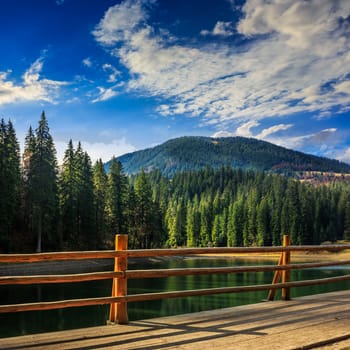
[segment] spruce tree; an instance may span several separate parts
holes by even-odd
[[[271,238],[270,229],[270,211],[267,199],[263,197],[258,207],[257,214],[257,235],[256,242],[258,246],[271,245],[271,241],[270,236]]]
[[[150,183],[143,169],[142,171],[136,179],[135,184],[135,190],[136,206],[135,210],[136,214],[136,222],[138,241],[141,249],[149,248],[151,246],[157,243],[152,241],[153,236],[152,227],[153,206],[152,203],[152,191]]]
[[[19,209],[20,199],[20,163],[19,146],[13,126],[10,120],[7,125],[2,118],[0,125],[0,246],[2,251],[7,252],[11,250],[11,244],[13,240],[13,234],[15,223]]]
[[[349,240],[350,240],[350,193],[348,193],[347,199],[345,203],[345,211],[344,228],[344,239]]]
[[[91,160],[89,156],[86,152],[83,152],[81,156],[79,153],[76,157],[77,162],[79,159],[79,165],[77,166],[78,172],[78,181],[79,185],[78,190],[78,213],[79,227],[78,235],[82,249],[96,249],[98,242],[98,238],[96,234],[94,215],[95,212],[94,207],[94,193],[93,174]],[[77,152],[79,151],[81,145],[78,145]]]
[[[113,157],[111,161],[108,174],[107,197],[108,228],[110,235],[127,233],[127,219],[125,215],[126,208],[127,188],[127,177],[123,174],[122,165],[120,161],[118,161]]]
[[[94,195],[94,205],[95,213],[94,218],[95,220],[96,234],[98,238],[98,246],[102,248],[106,239],[106,228],[107,214],[106,210],[107,202],[107,175],[103,163],[100,158],[95,164],[93,168]]]
[[[31,224],[31,229],[36,238],[36,252],[49,249],[56,249],[59,243],[59,239],[57,230],[58,212],[57,166],[56,153],[52,137],[49,131],[48,123],[44,112],[42,112],[38,127],[35,131],[35,140],[28,140],[28,147],[25,151],[25,155],[32,153],[29,157],[25,176],[26,182],[26,206],[28,209],[29,221]],[[30,131],[27,138],[31,138]],[[29,149],[33,146],[33,150]]]
[[[78,193],[76,171],[75,152],[72,140],[70,140],[64,155],[62,170],[60,175],[59,188],[59,198],[61,218],[62,222],[61,226],[62,232],[62,239],[66,249],[70,247],[78,240],[77,233],[77,225],[76,221],[77,215],[77,201]]]

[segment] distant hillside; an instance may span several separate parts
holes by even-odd
[[[236,137],[215,138],[205,137],[182,137],[173,139],[155,147],[127,154],[118,158],[122,163],[124,171],[128,174],[133,174],[139,172],[142,168],[148,172],[159,168],[163,174],[170,176],[178,171],[195,170],[208,166],[215,168],[226,166],[237,168],[271,171],[279,173],[288,173],[298,171],[312,171],[346,173],[350,173],[350,165],[334,160],[306,154],[288,149],[263,141],[250,138]]]

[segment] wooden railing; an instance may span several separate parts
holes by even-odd
[[[295,287],[308,286],[350,280],[350,275],[318,279],[298,281],[290,281],[290,270],[295,269],[301,269],[345,265],[350,265],[350,260],[303,263],[297,263],[291,264],[291,252],[315,252],[326,251],[335,252],[350,249],[350,244],[338,245],[304,246],[290,246],[289,236],[284,236],[283,246],[273,247],[257,247],[205,248],[165,249],[127,250],[127,235],[116,235],[116,251],[95,251],[25,254],[0,254],[0,263],[28,263],[32,262],[93,259],[115,259],[114,271],[73,274],[54,275],[18,276],[0,276],[0,285],[12,284],[16,285],[25,284],[76,282],[109,279],[113,279],[112,296],[95,298],[79,299],[4,305],[0,305],[0,313],[36,310],[43,310],[94,305],[110,304],[110,322],[124,324],[128,323],[127,303],[131,302],[193,296],[254,291],[268,291],[267,300],[273,300],[277,289],[282,289],[282,300],[290,300],[290,288]],[[228,274],[246,272],[263,272],[266,271],[275,271],[272,283],[259,285],[237,286],[215,288],[127,295],[127,280],[141,278],[157,278],[175,276],[214,274]],[[128,258],[139,257],[182,256],[208,254],[252,254],[281,253],[278,265],[248,266],[205,268],[157,269],[139,270],[127,270]]]

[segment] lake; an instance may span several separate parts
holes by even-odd
[[[0,314],[0,337],[14,336],[42,332],[105,325],[109,315],[109,305],[53,310]],[[237,293],[142,302],[128,303],[129,320],[145,319],[154,317],[196,312],[205,310],[222,308],[260,302],[267,297],[267,291],[260,292]],[[250,285],[271,283],[274,272],[260,272],[258,273],[241,273],[221,275],[186,276],[132,280],[128,280],[128,294],[181,290]],[[6,304],[81,298],[110,296],[112,284],[111,280],[74,283],[33,285],[0,286],[0,296],[2,304]],[[261,260],[217,258],[179,258],[141,262],[134,261],[128,268],[132,269],[159,268],[214,267],[259,265],[275,264],[274,262]],[[350,274],[350,266],[337,266],[326,268],[315,268],[296,271],[292,271],[291,281],[329,277]],[[350,288],[350,281],[316,286],[295,288],[291,289],[291,297],[329,292],[343,289]],[[280,299],[280,290],[277,294],[276,299]]]

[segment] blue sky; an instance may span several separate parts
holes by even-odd
[[[124,0],[3,0],[0,4],[0,117],[12,120],[21,145],[30,125],[36,128],[42,109],[46,113],[60,160],[69,140],[80,141],[93,160],[101,157],[105,162],[113,156],[157,145],[171,138],[187,135],[255,137],[289,148],[350,162],[350,0],[344,0],[268,0]]]

